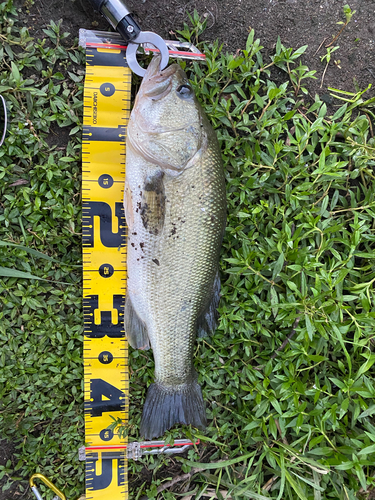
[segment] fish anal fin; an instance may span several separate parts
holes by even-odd
[[[160,170],[154,174],[149,176],[145,179],[145,183],[142,190],[142,197],[140,214],[144,228],[150,233],[156,235],[160,233],[164,225],[165,209],[165,192],[163,178],[165,173]]]
[[[144,323],[139,317],[135,311],[129,296],[127,296],[125,300],[124,321],[124,327],[126,335],[130,345],[135,349],[147,350],[150,348],[150,344],[146,325]]]
[[[220,295],[221,285],[220,281],[219,272],[217,272],[214,282],[211,297],[202,313],[200,315],[197,320],[197,337],[206,337],[214,332],[217,326],[217,322],[218,316],[217,308],[220,300]]]

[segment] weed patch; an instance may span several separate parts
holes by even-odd
[[[195,361],[208,411],[209,427],[204,434],[188,428],[170,430],[167,441],[184,436],[201,439],[202,445],[183,458],[149,457],[129,464],[133,496],[171,499],[183,492],[200,496],[265,499],[365,499],[375,484],[374,363],[375,200],[374,195],[375,143],[373,137],[374,100],[362,94],[340,94],[336,113],[328,117],[325,103],[306,94],[303,79],[313,77],[305,66],[296,64],[305,47],[295,51],[278,43],[272,61],[263,61],[260,43],[251,31],[245,49],[236,56],[224,54],[219,45],[205,46],[207,65],[184,65],[189,77],[219,136],[227,179],[228,220],[221,258],[222,290],[219,328],[213,337],[196,341]],[[66,47],[58,25],[51,23],[44,40],[31,40],[26,29],[15,24],[16,13],[10,0],[0,5],[0,91],[9,103],[10,127],[4,146],[0,150],[0,211],[1,267],[40,278],[7,276],[1,277],[0,368],[0,425],[3,435],[17,444],[17,467],[0,466],[0,477],[9,477],[5,487],[40,470],[72,499],[83,491],[83,465],[78,462],[78,448],[84,441],[82,389],[82,337],[81,276],[80,193],[80,136],[82,109],[83,54],[75,47]],[[152,352],[131,351],[131,412],[128,427],[118,429],[137,441],[143,401],[153,374]],[[162,492],[162,484],[172,480],[167,467],[179,461],[185,480]],[[269,78],[272,65],[285,70],[285,83],[277,85]],[[68,145],[59,142],[60,127],[71,127]],[[198,36],[203,25],[195,20],[190,36]]]

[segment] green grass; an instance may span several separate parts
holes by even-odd
[[[314,76],[298,61],[305,48],[294,51],[278,43],[272,60],[263,61],[260,43],[251,32],[244,51],[236,57],[224,54],[218,44],[205,48],[208,65],[190,64],[186,69],[220,139],[227,180],[228,200],[228,221],[222,254],[222,296],[219,327],[213,338],[197,340],[195,360],[208,410],[209,426],[204,434],[188,428],[177,428],[167,433],[167,440],[185,436],[200,437],[204,447],[189,451],[188,458],[173,458],[182,464],[182,473],[198,469],[188,490],[201,497],[207,489],[219,498],[228,490],[232,498],[311,500],[368,498],[375,485],[374,367],[375,195],[375,143],[373,139],[374,101],[367,93],[339,94],[333,116],[328,115],[325,103],[306,94],[305,81]],[[82,320],[80,258],[80,134],[82,103],[83,53],[69,46],[55,23],[47,30],[45,42],[30,39],[26,29],[14,23],[15,15],[11,0],[0,5],[0,22],[3,46],[0,73],[0,90],[10,104],[11,125],[5,147],[0,149],[0,239],[19,246],[2,245],[0,266],[28,273],[43,279],[1,277],[0,368],[0,426],[3,435],[17,444],[17,465],[0,467],[0,476],[8,477],[5,487],[38,471],[45,473],[71,499],[83,492],[83,465],[78,462],[77,449],[84,442],[82,392]],[[153,377],[152,353],[132,351],[131,414],[127,432],[132,440],[139,439],[139,424],[146,390]],[[167,479],[171,458],[150,457],[128,464],[136,484],[144,484],[143,467],[153,474],[152,485],[133,489],[132,497],[156,497],[158,488]],[[183,30],[186,36],[196,38],[205,26],[193,19],[194,27]],[[68,144],[52,145],[62,131],[72,129]],[[274,83],[272,70],[276,66],[285,71],[284,84]],[[159,495],[167,500],[178,498],[180,482],[173,493],[165,491]],[[25,250],[22,246],[41,252],[56,260],[48,260]],[[10,186],[19,179],[25,179],[27,184]]]

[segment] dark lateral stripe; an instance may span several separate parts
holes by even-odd
[[[96,127],[83,127],[83,131],[82,136],[83,141],[110,141],[125,142],[126,134],[126,127],[121,125],[116,128]]]
[[[98,52],[98,49],[94,48],[87,48],[86,56],[87,66],[107,66],[128,67],[126,60],[125,51],[121,50],[120,53]]]

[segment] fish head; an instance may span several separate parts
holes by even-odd
[[[206,143],[205,116],[185,73],[178,64],[173,64],[164,70],[160,72],[160,57],[154,56],[148,68],[138,93],[128,126],[128,143],[147,160],[158,165],[162,168],[177,173],[183,171],[191,165]]]

